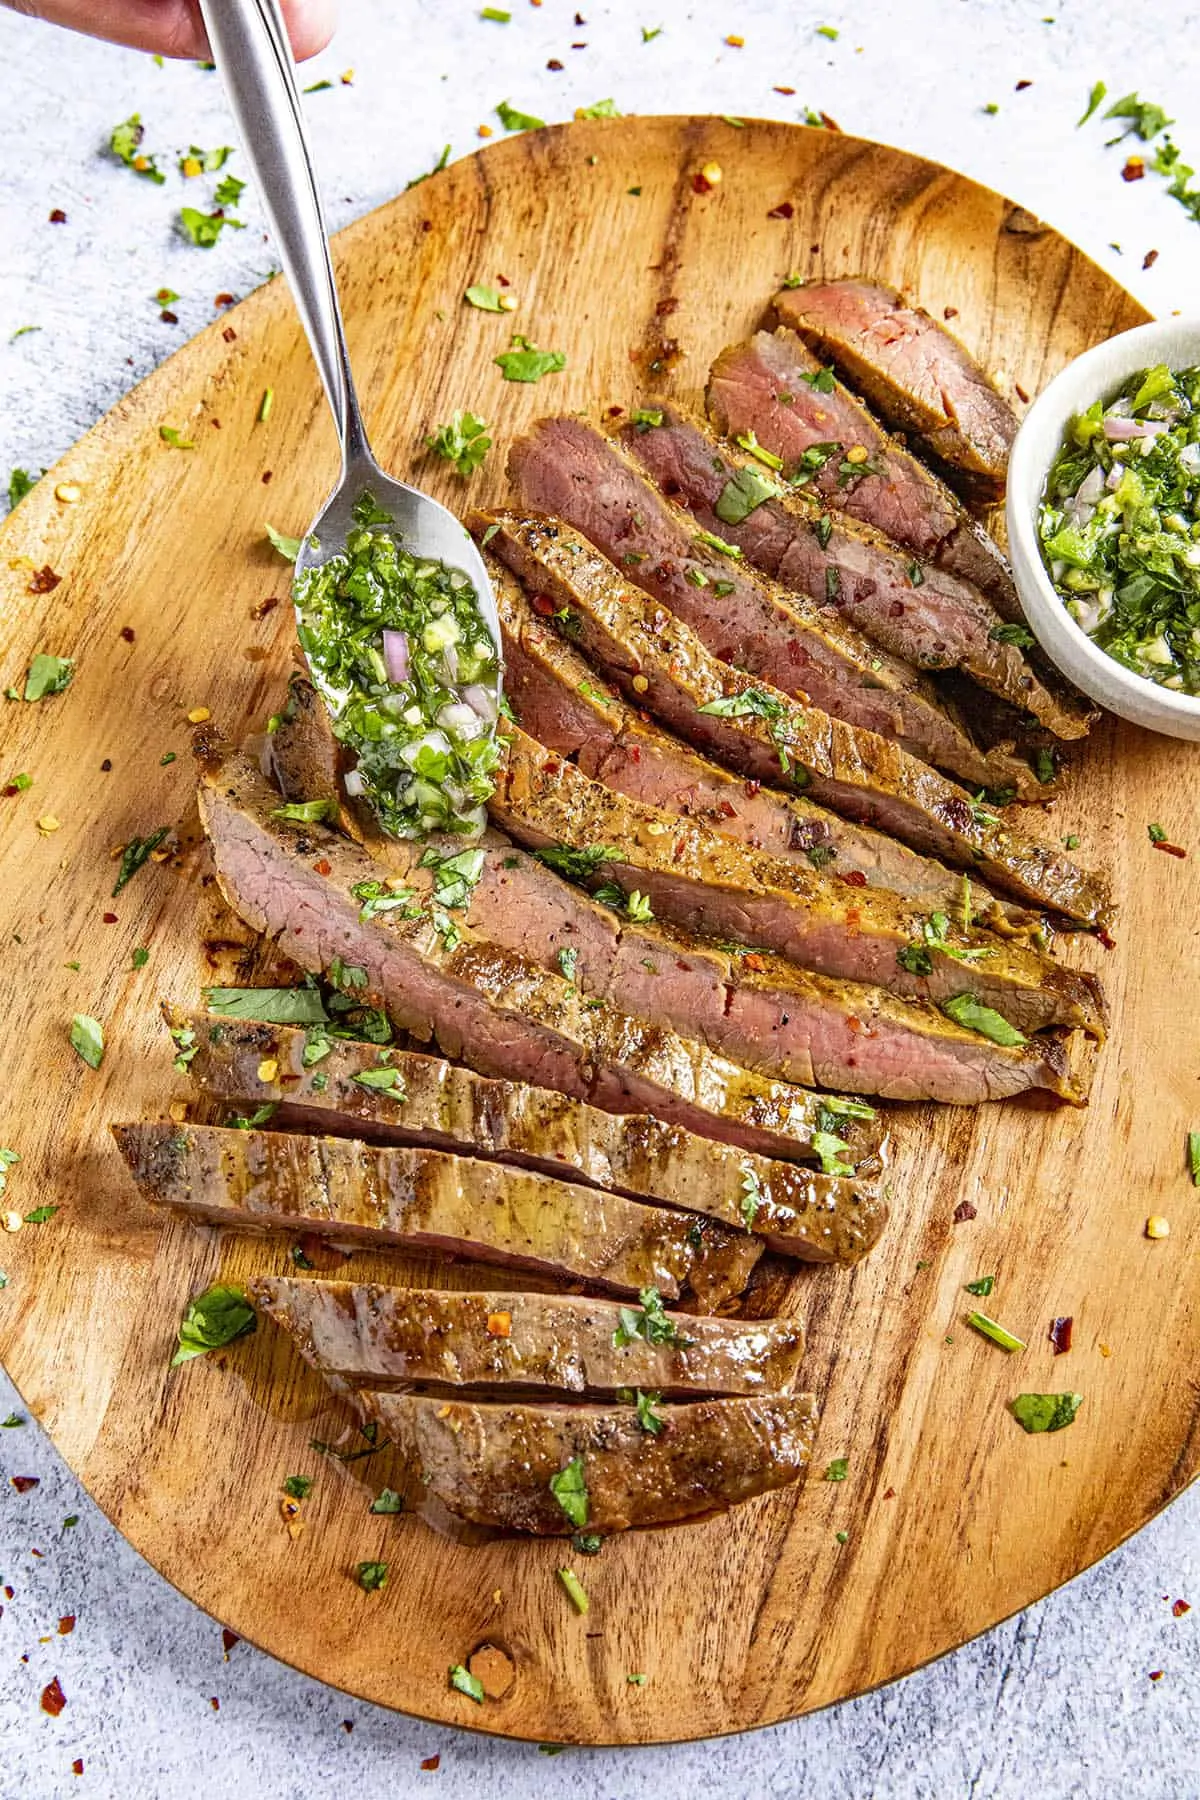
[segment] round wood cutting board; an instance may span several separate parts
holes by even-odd
[[[556,1578],[566,1544],[484,1539],[367,1509],[381,1485],[406,1482],[387,1452],[341,1464],[310,1449],[310,1438],[351,1442],[349,1418],[272,1329],[175,1371],[169,1365],[183,1303],[211,1279],[292,1267],[285,1240],[220,1239],[159,1216],[135,1197],[107,1128],[188,1098],[157,1014],[160,999],[193,1006],[204,982],[264,979],[270,959],[219,905],[196,833],[188,713],[203,706],[231,739],[258,728],[277,703],[294,643],[286,564],[265,543],[264,523],[299,534],[335,478],[334,433],[282,279],[222,316],[126,398],[46,477],[0,530],[0,686],[20,683],[35,651],[75,656],[78,673],[63,695],[5,706],[2,784],[27,771],[33,786],[0,799],[0,991],[4,999],[0,1142],[21,1151],[3,1205],[58,1213],[0,1240],[0,1355],[32,1410],[122,1533],[171,1581],[236,1632],[314,1676],[409,1713],[524,1738],[594,1745],[695,1737],[765,1724],[861,1692],[960,1644],[1086,1567],[1143,1524],[1197,1472],[1196,1263],[1200,1203],[1183,1166],[1186,1129],[1200,1127],[1200,805],[1196,749],[1105,722],[1083,749],[1046,826],[1111,871],[1120,909],[1115,948],[1073,939],[1063,954],[1103,973],[1114,1017],[1089,1109],[914,1107],[895,1120],[893,1219],[879,1251],[854,1273],[799,1268],[772,1298],[810,1320],[804,1383],[824,1400],[812,1480],[703,1524],[618,1538],[577,1568],[592,1605],[579,1617]],[[1144,318],[1136,303],[1064,240],[1015,205],[929,162],[838,134],[779,124],[662,118],[581,123],[506,139],[421,184],[340,234],[336,249],[351,351],[380,461],[460,506],[502,498],[506,444],[542,411],[635,405],[659,391],[697,400],[716,351],[754,326],[785,274],[870,272],[911,292],[1029,395],[1083,348]],[[421,453],[425,437],[458,407],[488,419],[497,447],[469,486]],[[1022,1390],[1080,1391],[1084,1405],[1069,1432],[1027,1437],[1005,1409]],[[1011,1358],[964,1326],[965,1282],[995,1273],[991,1310],[1030,1345]],[[537,386],[505,384],[492,360],[516,330],[568,360]],[[360,1252],[342,1267],[348,1276],[480,1284],[479,1272]],[[113,849],[166,823],[179,828],[180,853],[145,867],[115,899]],[[447,1670],[487,1642],[504,1652],[483,1706],[448,1688]],[[67,1045],[76,1011],[102,1020],[109,1048],[95,1073]],[[316,1477],[295,1536],[280,1515],[281,1483],[292,1472]],[[462,303],[468,284],[502,285],[519,307],[498,317]],[[1054,1315],[1074,1316],[1074,1349],[1056,1360],[1046,1333]],[[390,1563],[386,1589],[362,1592],[353,1571],[374,1558]],[[1149,820],[1192,851],[1185,861],[1152,850]],[[696,171],[714,161],[724,172],[713,192],[695,191]],[[1170,1218],[1165,1242],[1143,1235],[1151,1213]],[[846,1480],[820,1478],[842,1456]],[[163,424],[196,447],[171,448]]]

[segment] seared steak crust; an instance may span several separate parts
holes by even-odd
[[[268,1277],[249,1283],[251,1300],[290,1335],[305,1360],[337,1384],[385,1389],[417,1383],[457,1388],[486,1387],[556,1390],[576,1395],[638,1389],[669,1395],[774,1393],[792,1388],[804,1349],[804,1328],[798,1319],[747,1321],[667,1313],[677,1341],[652,1344],[639,1334],[616,1346],[624,1308],[611,1300],[510,1291],[460,1292]]]
[[[482,1525],[563,1537],[575,1529],[550,1488],[550,1482],[578,1457],[587,1494],[586,1530],[604,1534],[705,1516],[795,1482],[808,1466],[818,1410],[813,1395],[721,1399],[663,1408],[665,1427],[657,1436],[641,1428],[635,1407],[482,1404],[365,1390],[357,1395],[363,1411],[415,1457],[426,1489],[456,1515]]]

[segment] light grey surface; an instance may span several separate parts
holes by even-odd
[[[0,1619],[0,1798],[70,1794],[305,1798],[346,1785],[362,1799],[413,1792],[633,1799],[711,1788],[733,1796],[802,1795],[808,1800],[1015,1800],[1120,1795],[1123,1800],[1195,1800],[1200,1793],[1200,1696],[1195,1647],[1200,1608],[1199,1493],[1186,1496],[1125,1549],[1048,1601],[910,1680],[817,1717],[731,1741],[634,1753],[568,1752],[560,1758],[405,1720],[340,1696],[239,1644],[224,1662],[219,1629],[143,1565],[92,1506],[33,1425],[0,1432],[0,1580],[15,1587]],[[1158,312],[1200,307],[1200,232],[1152,179],[1125,185],[1104,127],[1073,130],[1091,83],[1102,76],[1116,95],[1136,86],[1183,118],[1176,135],[1200,165],[1200,15],[1190,5],[1135,9],[1106,0],[856,1],[707,0],[685,9],[672,0],[581,7],[588,25],[575,29],[569,0],[513,1],[510,25],[484,23],[468,0],[346,0],[342,32],[305,79],[335,81],[308,104],[334,225],[386,198],[452,143],[456,156],[476,146],[475,129],[501,98],[553,120],[609,94],[624,111],[705,111],[797,118],[804,103],[825,109],[847,127],[933,155],[1005,190],[1073,236]],[[243,294],[272,267],[252,194],[241,212],[249,226],[206,253],[175,239],[172,217],[213,181],[145,183],[98,153],[111,125],[140,109],[150,150],[230,141],[215,79],[188,65],[167,67],[0,13],[0,468],[49,464],[130,385],[211,318],[216,293]],[[163,284],[180,291],[179,326],[161,324],[150,296]],[[57,1672],[68,1702],[57,1721],[40,1712],[38,1694]],[[40,1475],[41,1487],[19,1497],[11,1473]],[[62,1613],[79,1615],[72,1636],[53,1636]],[[19,1402],[0,1378],[0,1419]],[[321,1604],[298,1577],[296,1606]],[[841,28],[836,44],[814,35],[818,23]],[[663,24],[664,35],[643,46],[640,27]],[[1182,1595],[1197,1609],[1177,1620],[1171,1603]],[[422,1773],[419,1760],[438,1751],[441,1770]],[[68,212],[65,227],[46,223],[52,206]],[[42,331],[7,342],[27,322]]]

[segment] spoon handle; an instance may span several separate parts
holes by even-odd
[[[199,0],[209,40],[276,245],[337,426],[345,474],[355,462],[371,459],[351,372],[325,222],[295,76],[295,66],[277,0]]]

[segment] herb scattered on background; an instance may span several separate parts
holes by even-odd
[[[228,145],[219,146],[208,152],[198,146],[192,144],[188,150],[180,155],[178,165],[180,173],[187,177],[193,177],[203,173],[215,173],[222,169],[233,151],[233,147]]]
[[[825,1469],[824,1480],[832,1482],[841,1482],[846,1480],[848,1475],[848,1457],[840,1457],[830,1461]]]
[[[1109,144],[1119,144],[1132,136],[1155,147],[1148,165],[1141,159],[1136,159],[1136,169],[1140,173],[1147,167],[1166,181],[1168,195],[1179,203],[1194,221],[1200,222],[1200,187],[1191,186],[1195,169],[1184,162],[1179,148],[1168,134],[1168,129],[1174,122],[1157,103],[1144,102],[1135,91],[1119,99],[1103,113],[1103,118],[1124,122],[1124,128]],[[1077,123],[1081,126],[1091,119],[1107,95],[1105,84],[1097,81],[1091,92],[1086,110]]]
[[[969,1283],[965,1284],[965,1291],[977,1297],[989,1297],[994,1288],[996,1279],[995,1275],[987,1275]]]
[[[1082,127],[1094,114],[1106,96],[1107,92],[1106,84],[1102,81],[1097,81],[1091,90],[1085,111],[1077,122],[1076,129]]]
[[[1015,623],[1003,623],[993,627],[988,634],[992,640],[1022,648],[1030,648],[1035,645],[1036,639],[1026,626]]]
[[[23,468],[16,467],[11,470],[7,489],[9,510],[11,510],[33,489],[39,478],[32,475]]]
[[[28,702],[37,702],[48,696],[62,692],[71,683],[75,670],[74,659],[39,653],[32,659],[25,683],[23,698]]]
[[[570,1539],[572,1549],[578,1554],[589,1556],[598,1555],[603,1548],[604,1540],[600,1534],[575,1532]]]
[[[568,1520],[579,1530],[587,1525],[589,1500],[582,1457],[576,1456],[565,1467],[550,1478],[549,1485],[550,1490]]]
[[[641,29],[642,40],[644,44],[652,41],[662,34],[664,27],[648,28],[644,26]]]
[[[682,1335],[674,1321],[667,1317],[657,1287],[648,1287],[639,1291],[639,1311],[625,1305],[619,1308],[619,1323],[613,1334],[613,1347],[622,1348],[639,1338],[653,1346],[687,1347],[691,1341]]]
[[[280,532],[267,522],[264,527],[267,538],[276,551],[289,563],[294,563],[299,555],[302,543],[301,539],[288,536]]]
[[[754,1222],[763,1200],[762,1188],[757,1173],[751,1170],[744,1173],[741,1184],[741,1192],[738,1204],[738,1210],[748,1230],[753,1229]]]
[[[402,1495],[385,1486],[373,1502],[369,1509],[372,1514],[381,1515],[395,1515],[403,1512],[404,1504]]]
[[[380,1591],[387,1586],[388,1563],[384,1561],[362,1561],[357,1566],[357,1577],[360,1587],[367,1592]]]
[[[171,447],[182,450],[195,450],[195,441],[185,439],[180,429],[165,425],[159,425],[159,437]]]
[[[122,163],[141,176],[159,185],[164,184],[165,176],[157,167],[156,158],[143,152],[140,147],[144,138],[144,129],[139,114],[135,113],[126,121],[114,128],[110,137],[110,148],[114,156]]]
[[[842,1159],[841,1153],[849,1148],[848,1143],[835,1134],[823,1129],[813,1132],[811,1139],[812,1148],[817,1154],[822,1172],[827,1175],[838,1177],[854,1175],[854,1169],[852,1164]]]
[[[131,954],[131,968],[136,971],[145,967],[149,963],[150,953],[148,948],[139,946],[134,948]]]
[[[454,1665],[449,1668],[449,1680],[451,1687],[467,1696],[482,1706],[485,1697],[482,1682],[461,1665]]]
[[[7,1187],[8,1171],[22,1160],[20,1153],[10,1148],[0,1148],[0,1198],[4,1195]]]
[[[700,706],[697,710],[702,714],[730,718],[751,717],[777,719],[786,715],[786,707],[782,702],[759,688],[751,687],[734,694],[724,696]]]
[[[438,160],[431,169],[420,174],[406,183],[405,192],[445,169],[448,163],[451,152],[451,146],[448,142],[443,148]]]
[[[575,119],[580,120],[607,118],[618,118],[622,116],[611,98],[606,98],[587,106],[577,108],[575,112]]]
[[[426,438],[426,447],[440,457],[448,461],[460,476],[467,477],[482,465],[492,444],[485,421],[468,411],[456,411],[450,420]]]
[[[203,1001],[208,1010],[220,1016],[272,1024],[328,1024],[328,1017],[320,995],[315,987],[304,985],[291,988],[244,988],[212,987],[203,990]]]
[[[723,487],[714,508],[717,517],[730,526],[740,525],[765,501],[778,495],[780,491],[778,484],[767,477],[757,468],[745,467],[735,470]]]
[[[193,1358],[222,1347],[255,1330],[258,1318],[241,1287],[216,1283],[187,1303],[179,1329],[179,1346],[170,1365],[175,1367]]]
[[[314,1478],[302,1475],[289,1475],[283,1481],[283,1491],[287,1496],[299,1500],[307,1499],[313,1490],[314,1484]]]
[[[279,1102],[268,1102],[258,1108],[249,1116],[234,1115],[226,1122],[230,1128],[240,1130],[253,1130],[269,1121],[277,1109]]]
[[[1158,822],[1151,822],[1147,828],[1150,843],[1157,845],[1167,841],[1167,834],[1164,828]]]
[[[89,1015],[75,1014],[70,1029],[70,1043],[80,1057],[94,1070],[98,1070],[102,1064],[105,1046],[102,1025]]]
[[[145,838],[132,837],[123,849],[117,879],[112,892],[112,897],[116,897],[131,879],[144,865],[169,834],[170,826],[163,826]]]
[[[0,1429],[11,1429],[21,1427],[25,1425],[27,1421],[24,1417],[14,1412],[9,1414],[7,1418],[0,1422]]]
[[[581,1615],[588,1614],[590,1603],[587,1594],[573,1571],[567,1568],[560,1568],[557,1572],[561,1582],[576,1611]]]
[[[1010,1410],[1017,1421],[1028,1434],[1060,1430],[1072,1424],[1082,1403],[1082,1395],[1074,1393],[1052,1394],[1024,1393],[1012,1400]]]
[[[57,1205],[47,1204],[34,1209],[24,1215],[24,1223],[34,1225],[39,1225],[47,1222],[54,1217],[59,1209]]]
[[[639,1425],[644,1432],[656,1436],[664,1430],[666,1422],[665,1417],[653,1409],[663,1401],[661,1393],[654,1391],[644,1391],[637,1389],[635,1396],[635,1403]]]
[[[966,1315],[966,1322],[974,1329],[1004,1350],[1010,1353],[1027,1348],[1026,1342],[1008,1331],[996,1321],[978,1311],[974,1311]]]
[[[207,214],[191,207],[182,207],[180,214],[180,223],[184,232],[194,246],[208,248],[214,247],[224,228],[243,229],[245,223],[219,212]]]
[[[973,995],[963,992],[941,1003],[941,1010],[955,1022],[976,1032],[1002,1047],[1019,1047],[1027,1042],[1026,1037],[993,1009],[983,1004]]]
[[[464,298],[467,303],[479,310],[498,313],[512,309],[503,305],[498,290],[481,284],[474,284],[465,290]]]
[[[332,796],[308,801],[288,803],[272,810],[272,817],[285,821],[311,824],[336,822],[339,809],[338,800]]]
[[[620,859],[620,851],[612,846],[598,845],[585,850],[577,850],[564,846],[550,846],[534,852],[536,858],[546,866],[568,879],[575,881],[585,881],[605,862]]]
[[[562,371],[566,365],[565,353],[557,351],[543,351],[522,335],[514,334],[511,349],[498,355],[494,360],[501,370],[504,380],[523,383],[536,383],[549,373]]]

